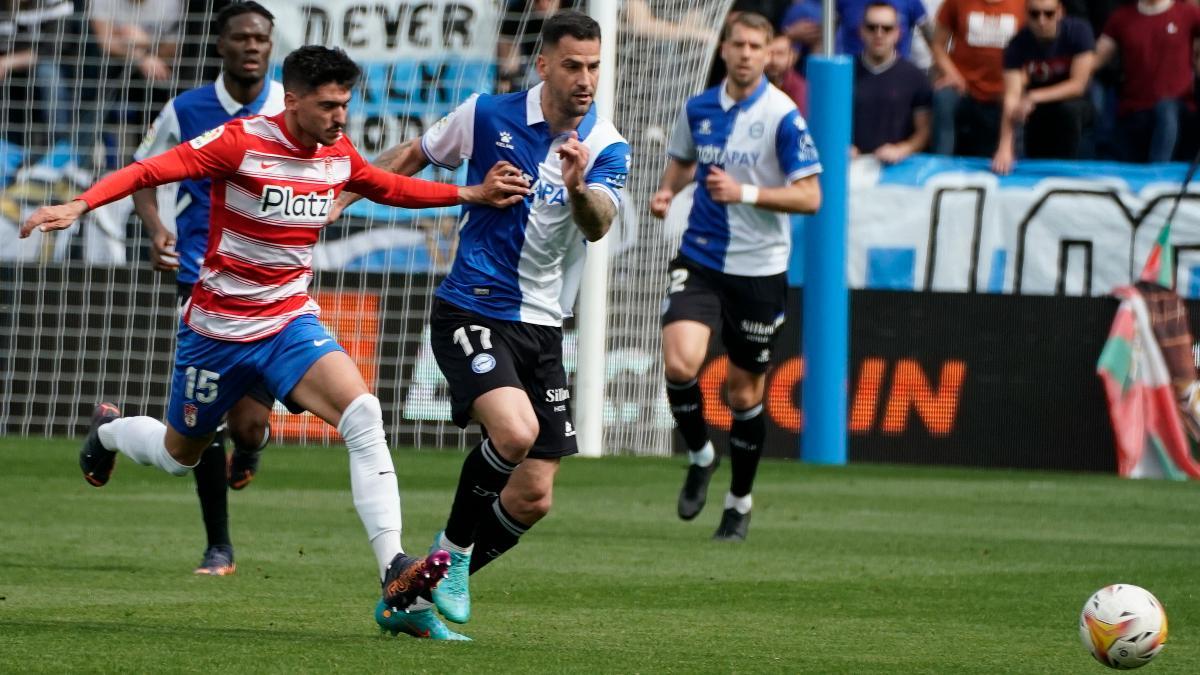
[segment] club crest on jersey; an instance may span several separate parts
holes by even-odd
[[[756,122],[751,125],[748,131],[750,138],[755,139],[761,138],[764,134],[765,130],[765,125],[761,122]]]
[[[504,131],[499,132],[499,139],[495,143],[496,146],[507,149],[515,149],[512,143],[513,136],[510,132]]]
[[[209,130],[192,139],[189,143],[195,149],[200,149],[222,135],[225,127],[222,125]]]
[[[279,214],[283,219],[307,221],[326,216],[336,196],[332,188],[325,193],[314,192],[297,196],[291,186],[266,185],[263,189],[260,201],[260,213],[264,215]],[[332,165],[327,164],[327,171]]]
[[[471,369],[477,374],[484,374],[494,369],[496,365],[496,360],[491,354],[485,353],[479,353],[471,360]]]
[[[185,403],[183,407],[183,412],[184,422],[187,427],[195,427],[198,420],[198,410],[196,405],[192,403]]]

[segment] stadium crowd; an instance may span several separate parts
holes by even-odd
[[[991,158],[993,170],[1006,174],[1020,158],[1098,159],[1140,162],[1187,160],[1200,146],[1196,93],[1200,0],[837,0],[836,52],[856,57],[853,152],[893,164],[916,152]],[[220,61],[210,51],[208,19],[229,0],[9,0],[0,12],[0,79],[5,105],[0,124],[0,211],[14,214],[19,205],[65,198],[90,184],[96,176],[127,161],[148,124],[171,96],[215,78]],[[729,14],[751,10],[769,18],[778,30],[767,75],[807,113],[809,96],[803,75],[808,57],[821,51],[821,0],[736,0]],[[542,22],[559,10],[583,6],[582,0],[509,0],[499,29],[496,92],[526,88],[536,76],[530,65]],[[663,38],[717,41],[717,33],[685,5],[657,15],[647,0],[624,2],[624,29]],[[723,76],[720,59],[714,59],[713,82]]]
[[[1200,2],[1192,0],[837,0],[836,53],[855,57],[854,154],[872,154],[885,163],[896,163],[914,152],[991,158],[996,172],[1007,173],[1019,157],[1157,162],[1191,159],[1198,148],[1196,90]],[[822,50],[821,0],[735,0],[729,15],[752,11],[771,19],[778,35],[767,72],[773,83],[791,96],[803,114],[809,109],[804,74],[807,57]],[[525,81],[528,59],[537,46],[518,37],[534,33],[545,17],[560,9],[583,4],[575,0],[511,0],[500,43],[500,87],[504,90]],[[626,2],[626,30],[657,31],[682,37],[703,34],[689,16],[653,17],[645,0]],[[720,60],[715,58],[709,85],[725,76]]]
[[[855,57],[854,146],[857,153],[872,153],[885,163],[897,162],[913,152],[992,158],[992,169],[1006,174],[1018,158],[1099,159],[1133,162],[1160,162],[1191,159],[1200,144],[1196,132],[1197,40],[1200,36],[1200,2],[1185,0],[839,0],[835,52]],[[777,30],[790,40],[800,74],[807,56],[821,51],[821,0],[736,0],[731,11],[755,11],[774,20]]]

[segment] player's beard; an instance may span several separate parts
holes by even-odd
[[[590,109],[594,99],[594,92],[589,98],[587,104],[578,103],[572,93],[568,93],[557,97],[559,99],[557,107],[565,117],[570,118],[580,117],[586,115]]]

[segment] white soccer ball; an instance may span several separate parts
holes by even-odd
[[[1100,589],[1087,600],[1081,613],[1079,625],[1080,634],[1083,644],[1100,663],[1115,669],[1132,669],[1148,664],[1162,649],[1168,636],[1168,623],[1162,604],[1148,591],[1135,585],[1115,584]]]

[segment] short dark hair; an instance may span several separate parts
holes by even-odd
[[[556,13],[544,22],[541,34],[543,48],[557,45],[563,37],[569,36],[579,40],[601,40],[601,27],[592,17],[576,10],[564,10]]]
[[[274,26],[274,15],[266,8],[253,0],[235,2],[227,6],[218,13],[214,19],[213,26],[214,35],[222,35],[232,19],[243,14],[252,13],[260,15]]]
[[[734,26],[740,26],[754,30],[759,30],[764,32],[766,36],[766,41],[769,42],[775,37],[775,32],[774,27],[770,21],[762,15],[754,12],[747,12],[743,11],[731,16],[724,26],[721,36],[722,41],[728,40],[731,36]]]
[[[884,8],[891,9],[898,18],[900,13],[898,8],[891,0],[870,0],[864,8],[862,23],[865,23],[866,19],[866,13],[873,8]]]
[[[361,73],[359,66],[340,48],[328,48],[317,45],[308,45],[292,51],[284,60],[282,77],[285,90],[295,93],[304,94],[329,83],[335,83],[350,89],[357,83]]]

